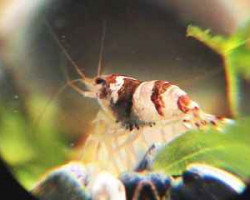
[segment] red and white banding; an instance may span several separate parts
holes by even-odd
[[[138,128],[140,125],[151,124],[162,120],[171,122],[174,119],[178,119],[183,120],[183,123],[188,123],[194,120],[194,125],[198,128],[205,125],[209,122],[209,124],[215,124],[214,120],[209,119],[212,117],[205,117],[209,115],[202,115],[198,104],[192,100],[184,91],[177,86],[172,84],[169,82],[160,80],[146,81],[140,81],[131,77],[118,75],[119,74],[112,74],[110,75],[102,76],[98,78],[103,80],[101,86],[98,87],[97,92],[97,98],[104,109],[111,111],[117,121],[121,123],[131,130],[132,130],[134,126]]]

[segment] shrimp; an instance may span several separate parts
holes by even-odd
[[[84,90],[76,85],[74,81],[68,81],[68,84],[81,95],[86,98],[92,98],[96,100],[100,106],[100,110],[93,122],[94,128],[92,132],[85,142],[83,149],[83,159],[91,157],[91,160],[97,162],[102,166],[111,170],[118,172],[125,170],[131,170],[136,166],[136,162],[142,158],[148,148],[154,143],[158,142],[167,143],[190,130],[199,129],[205,129],[211,126],[220,129],[221,125],[233,121],[229,119],[208,114],[202,110],[198,104],[190,98],[186,92],[174,84],[164,80],[157,80],[141,81],[131,76],[118,74],[112,74],[102,75],[102,56],[104,47],[105,29],[105,24],[104,26],[101,43],[101,45],[96,77],[91,78],[81,71],[79,66],[77,65],[57,38],[53,32],[55,40],[64,54],[74,67],[80,77],[80,82],[87,88]],[[92,156],[87,155],[94,151]]]

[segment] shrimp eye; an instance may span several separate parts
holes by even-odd
[[[105,80],[101,78],[96,78],[95,83],[97,84],[101,84],[105,82]]]

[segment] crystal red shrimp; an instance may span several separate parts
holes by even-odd
[[[210,125],[214,127],[219,128],[221,124],[231,120],[208,114],[202,111],[198,104],[189,97],[187,93],[176,85],[164,80],[158,80],[142,81],[130,76],[117,74],[101,75],[101,64],[103,47],[105,30],[104,31],[100,53],[97,76],[93,78],[89,78],[85,75],[71,58],[53,32],[55,39],[65,55],[75,68],[78,73],[81,77],[81,82],[87,87],[84,91],[72,82],[68,82],[69,85],[83,96],[96,99],[100,106],[101,110],[94,121],[95,127],[92,134],[90,135],[85,144],[85,152],[87,151],[87,147],[90,146],[96,150],[96,157],[92,160],[97,160],[104,165],[108,165],[112,163],[116,170],[127,169],[135,166],[138,155],[141,156],[144,152],[140,152],[143,145],[149,146],[154,142],[167,142],[173,139],[191,129],[204,129]]]

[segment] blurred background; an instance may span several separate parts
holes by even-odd
[[[96,101],[82,97],[73,90],[70,86],[66,87],[67,78],[73,80],[80,77],[70,62],[66,59],[51,33],[50,28],[54,32],[72,58],[87,76],[92,77],[96,75],[104,21],[106,25],[103,60],[103,74],[118,73],[131,76],[141,80],[153,80],[157,79],[171,81],[187,91],[192,98],[199,103],[206,112],[229,117],[233,117],[228,96],[228,85],[230,80],[227,75],[224,56],[220,55],[198,40],[186,37],[186,31],[189,24],[195,25],[205,29],[210,29],[212,34],[229,38],[241,30],[247,29],[250,15],[250,0],[152,0],[104,0],[38,0],[14,1],[2,0],[0,4],[0,155],[23,186],[29,190],[43,173],[48,169],[79,157],[78,153],[87,135],[91,133],[91,122],[95,117],[99,107]],[[248,67],[250,62],[248,58],[250,45],[247,38],[244,43],[245,60],[241,64],[241,76],[237,76],[237,90],[239,108],[242,115],[247,115],[250,111],[248,100],[250,96],[249,75]]]

